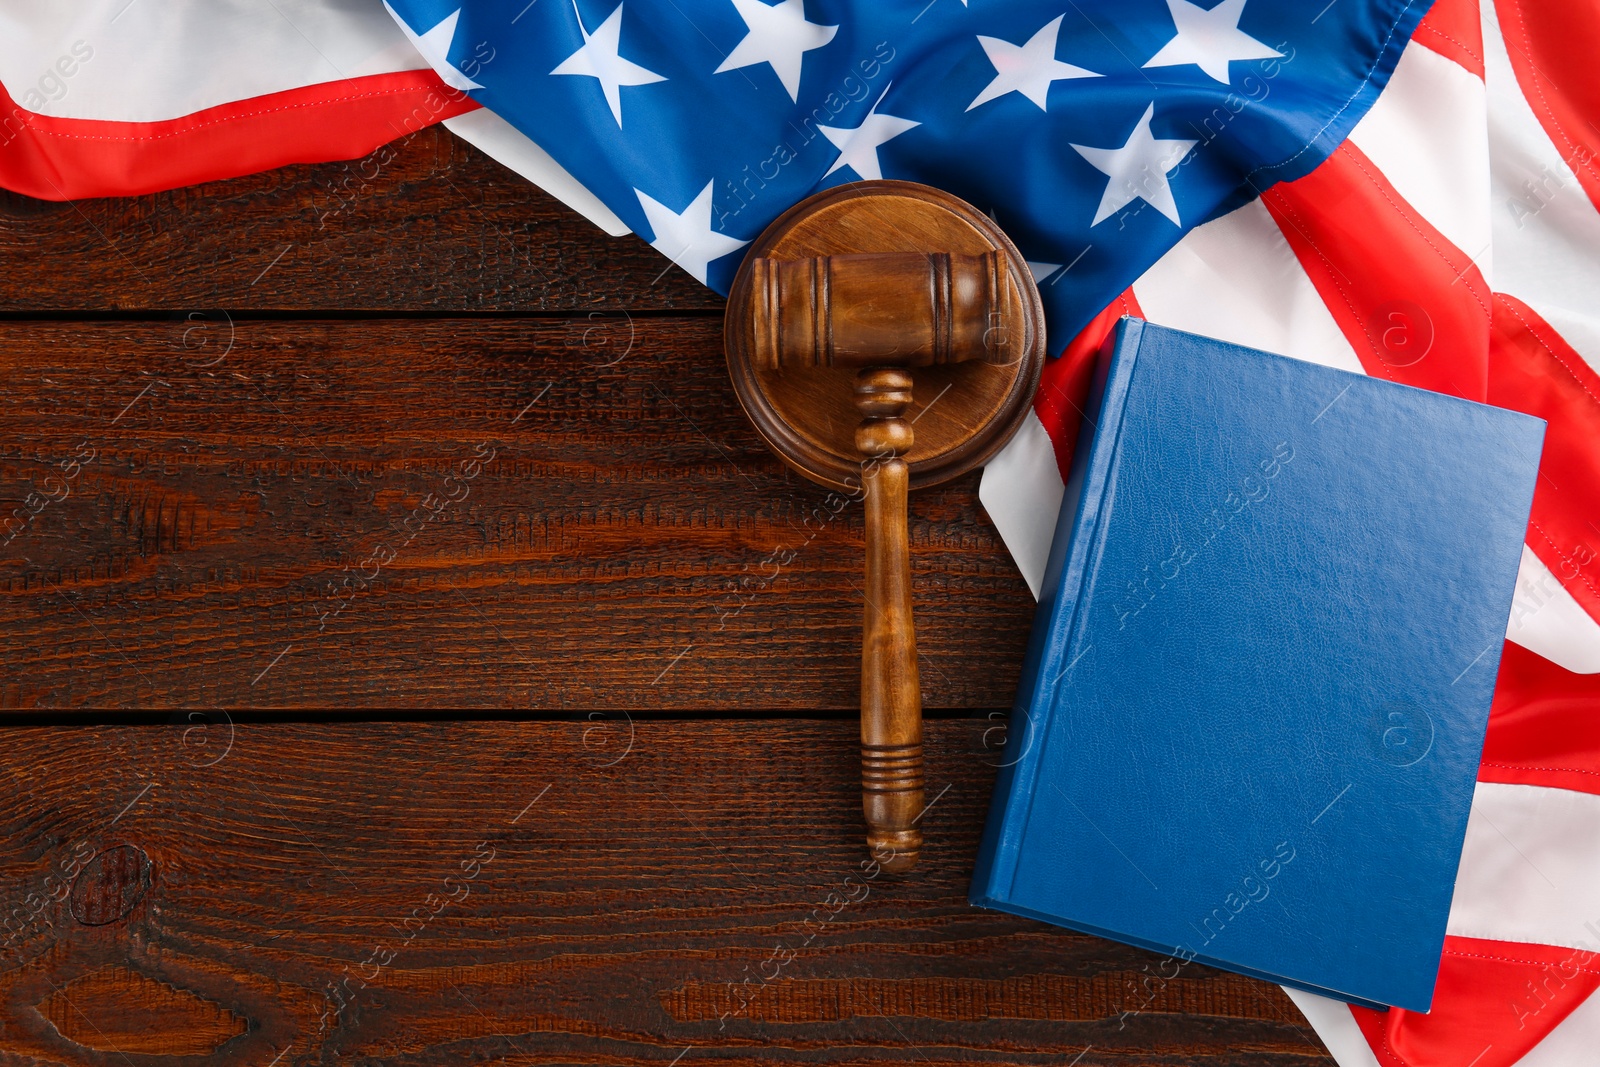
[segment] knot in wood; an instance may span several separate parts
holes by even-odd
[[[87,864],[74,881],[70,901],[71,912],[77,921],[88,926],[107,925],[125,919],[149,888],[151,880],[151,863],[144,851],[134,846],[123,844],[100,852]]]

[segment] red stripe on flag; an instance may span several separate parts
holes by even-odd
[[[1034,410],[1050,438],[1063,480],[1068,476],[1074,447],[1092,383],[1098,354],[1102,344],[1120,318],[1126,315],[1144,317],[1130,287],[1086,325],[1057,359],[1047,360],[1034,401]]]
[[[144,194],[212,180],[239,176],[290,164],[358,158],[401,136],[480,106],[460,92],[447,87],[431,69],[388,73],[313,85],[224,104],[172,120],[139,123],[47,117],[21,108],[0,85],[0,186],[41,199],[56,200]]]
[[[1276,185],[1261,197],[1368,374],[1407,384],[1481,401],[1485,396],[1491,293],[1476,265],[1423,218],[1400,195],[1364,153],[1347,141],[1317,169],[1298,181]]]
[[[1385,1012],[1355,1007],[1350,1009],[1382,1067],[1511,1067],[1600,986],[1600,958],[1595,953],[1562,947],[1447,936],[1431,1013],[1423,1014],[1396,1008]]]
[[[1541,417],[1548,423],[1527,544],[1588,613],[1600,620],[1600,376],[1535,312],[1513,296],[1496,293],[1494,303],[1488,402]]]
[[[1508,640],[1504,647],[1478,780],[1489,782],[1531,785],[1600,794],[1600,678],[1600,674],[1575,674]]]
[[[1591,0],[1539,0],[1535,4],[1514,0],[1496,0],[1495,10],[1520,90],[1555,147],[1578,178],[1590,200],[1600,208],[1600,130],[1600,72],[1594,60],[1600,52],[1600,7]]]
[[[1600,620],[1600,413],[1600,376],[1547,324],[1516,298],[1490,293],[1479,270],[1400,196],[1356,146],[1348,142],[1303,180],[1277,185],[1262,197],[1367,372],[1396,381],[1515,409],[1546,419],[1549,424],[1528,534],[1529,546],[1590,614]]]
[[[1422,21],[1413,37],[1414,41],[1454,61],[1477,76],[1481,80],[1484,76],[1482,33],[1478,0],[1437,0]]]

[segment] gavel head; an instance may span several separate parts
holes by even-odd
[[[1005,259],[996,251],[972,255],[916,252],[841,254],[798,259],[754,258],[751,263],[752,362],[762,369],[801,367],[931,366],[976,360],[1001,366],[1018,362],[1028,338],[1024,297]]]
[[[907,181],[876,180],[845,183],[822,190],[784,212],[752,242],[729,290],[723,343],[736,396],[761,436],[792,469],[828,489],[855,493],[860,485],[864,449],[856,431],[864,419],[887,421],[915,406],[915,440],[890,444],[909,466],[911,488],[942,484],[985,463],[1026,420],[1046,356],[1043,306],[1025,258],[992,218],[951,194]]]

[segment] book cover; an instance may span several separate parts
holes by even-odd
[[[1110,338],[1070,474],[971,894],[972,902],[1164,952],[1180,970],[1192,960],[1362,1004],[1429,1008],[1543,441],[1544,422],[1521,414],[1125,319]]]

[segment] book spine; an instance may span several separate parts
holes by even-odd
[[[1052,682],[1064,673],[1078,601],[1113,464],[1122,414],[1142,332],[1142,321],[1124,317],[1107,340],[1086,409],[1092,414],[1081,423],[1028,645],[1016,700],[1013,704],[1005,748],[976,862],[969,901],[981,907],[1008,900],[1017,862],[1017,849],[1026,827],[1032,789],[1057,690]]]

